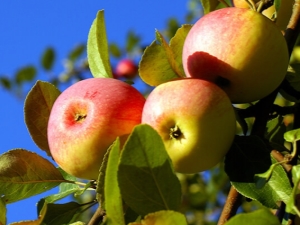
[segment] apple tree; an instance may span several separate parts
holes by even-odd
[[[129,32],[127,45],[124,49],[106,39],[104,10],[99,10],[91,26],[87,41],[87,60],[75,63],[84,52],[85,46],[80,46],[70,53],[68,63],[62,77],[47,81],[36,81],[28,93],[24,102],[24,116],[30,135],[37,146],[48,155],[47,159],[26,149],[11,149],[0,156],[0,224],[6,225],[6,206],[59,186],[57,193],[43,198],[37,203],[37,218],[33,221],[23,221],[13,224],[110,224],[131,225],[164,224],[216,224],[221,225],[250,224],[300,224],[299,195],[300,172],[299,161],[300,118],[299,55],[298,38],[300,30],[300,2],[283,0],[241,0],[237,1],[213,0],[202,0],[194,4],[201,4],[205,16],[197,18],[192,10],[185,24],[177,24],[175,20],[171,20],[167,32],[155,31],[155,40],[147,46],[140,46],[139,36]],[[13,81],[1,76],[2,85],[19,93],[24,82],[33,81],[37,71],[33,66],[20,70]],[[134,111],[136,97],[132,94],[117,93],[123,88],[132,90],[136,82],[142,82],[145,88],[139,92],[140,110]],[[50,48],[43,54],[42,63],[44,70],[51,70],[56,52]],[[112,66],[112,58],[121,59],[122,50],[139,56],[138,65],[132,60],[119,60],[122,65]],[[61,81],[70,82],[79,81],[61,92],[59,86]],[[139,117],[129,130],[121,133],[133,118]],[[129,108],[117,103],[121,98],[125,99],[124,104],[132,103]],[[93,213],[87,219],[82,216],[87,211]],[[92,197],[87,200],[83,197],[87,192]],[[61,201],[72,195],[72,201]],[[88,86],[80,85],[92,81]],[[106,123],[98,122],[106,119]]]

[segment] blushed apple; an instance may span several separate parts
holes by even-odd
[[[289,21],[292,14],[293,4],[294,4],[294,0],[282,0],[281,3],[279,10],[277,13],[277,18],[275,22],[275,23],[281,30],[285,30],[287,26]],[[273,5],[271,6],[262,12],[262,14],[271,19],[272,19],[273,15],[275,12],[275,5]],[[233,0],[233,3],[235,7],[242,8],[249,8],[249,6],[246,1],[247,0]],[[255,0],[254,3],[260,2],[259,1],[259,0]]]
[[[130,133],[135,125],[140,124],[142,112],[145,101],[144,96],[133,87],[121,81],[111,78],[91,78],[75,83],[60,94],[53,106],[48,123],[48,140],[50,149],[52,156],[59,166],[68,173],[80,178],[89,179],[97,179],[101,163],[104,155],[109,147],[118,136],[122,136]]]
[[[128,59],[121,59],[123,60],[119,61],[115,69],[114,73],[117,79],[118,78],[125,78],[130,79],[134,78],[137,74],[138,72],[138,68],[137,66],[132,60]]]
[[[281,32],[275,24],[263,15],[251,10],[232,7],[217,10],[205,15],[196,22],[188,33],[184,43],[182,60],[185,73],[189,77],[199,78],[213,82],[217,84],[226,92],[233,103],[245,103],[258,100],[266,96],[276,89],[281,83],[285,77],[289,61],[289,56],[286,42]]]
[[[167,82],[156,87],[150,94],[147,99],[143,110],[142,119],[142,123],[150,124],[161,136],[167,151],[173,163],[175,171],[182,173],[195,173],[209,169],[221,161],[230,148],[234,138],[236,129],[236,124],[235,113],[230,101],[225,92],[216,85],[214,83],[199,79],[186,78]]]

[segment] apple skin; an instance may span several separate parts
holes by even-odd
[[[287,69],[289,61],[289,57],[287,45],[281,32],[273,22],[260,14],[251,10],[231,7],[214,11],[204,16],[195,23],[189,32],[184,43],[182,59],[185,73],[187,77],[192,77],[204,79],[213,82],[217,84],[226,92],[233,103],[246,103],[258,100],[266,96],[276,89],[284,79]]]
[[[51,111],[47,131],[48,141],[51,153],[53,158],[60,167],[68,173],[74,176],[85,179],[97,179],[104,154],[109,147],[118,136],[123,136],[130,133],[135,125],[141,124],[141,116],[145,100],[144,96],[133,87],[121,81],[111,78],[90,78],[76,83],[65,90],[56,100]]]
[[[138,72],[138,68],[134,62],[132,60],[128,59],[121,59],[123,60],[119,61],[115,69],[114,74],[116,78],[123,78],[130,79],[134,78],[137,74]]]
[[[281,5],[277,15],[277,19],[275,23],[281,30],[285,30],[287,26],[289,21],[292,14],[293,4],[294,4],[294,0],[283,0],[282,2],[281,0]],[[249,6],[245,0],[233,0],[233,4],[235,7],[244,8],[249,8]],[[271,19],[272,17],[275,12],[275,7],[274,5],[270,7],[262,12],[262,14]],[[260,1],[258,0],[253,1],[256,3]]]
[[[187,78],[167,82],[159,85],[149,95],[144,106],[142,117],[142,123],[151,125],[161,136],[167,151],[173,163],[175,171],[181,173],[194,173],[203,171],[211,168],[220,162],[230,148],[234,138],[236,130],[236,122],[235,113],[230,101],[225,92],[213,83],[199,79]]]

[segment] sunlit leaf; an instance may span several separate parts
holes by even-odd
[[[216,9],[220,2],[219,0],[200,0],[203,8],[204,14],[206,14],[210,12],[215,10]]]
[[[300,129],[293,129],[295,130],[291,130],[285,133],[284,134],[284,139],[288,142],[292,142],[290,143],[300,140]]]
[[[105,24],[104,17],[104,12],[105,11],[101,10],[97,13],[96,19],[94,20],[89,32],[87,46],[87,51],[88,61],[91,72],[94,77],[113,77],[112,74],[110,61],[109,56],[108,42],[107,40]]]
[[[137,213],[143,216],[156,211],[165,210],[178,210],[181,200],[181,188],[179,180],[175,174],[169,157],[166,151],[162,140],[158,133],[148,125],[144,124],[135,127],[124,147],[121,153],[121,158],[118,173],[118,180],[122,196],[126,204]]]
[[[17,84],[21,84],[28,81],[32,81],[35,77],[37,72],[35,67],[33,66],[25,66],[27,67],[22,67],[24,68],[19,69],[15,75],[15,81]]]
[[[75,46],[68,55],[68,59],[73,62],[77,60],[84,52],[86,48],[87,47],[83,44],[78,44],[80,45]]]
[[[300,177],[300,165],[295,165],[297,166],[293,166],[292,171],[292,177],[294,185],[292,192],[289,199],[286,203],[286,211],[289,213],[295,214],[296,213],[295,210],[299,211],[296,205],[296,195],[297,195],[299,191]]]
[[[162,35],[157,31],[156,34],[156,41],[152,42],[151,45],[146,48],[143,55],[139,65],[139,73],[142,80],[146,83],[152,86],[156,86],[160,84],[171,80],[176,78],[185,77],[183,70],[181,56],[182,58],[182,47],[186,36],[190,28],[189,25],[185,25],[177,31],[175,36],[170,40],[170,47]]]
[[[187,225],[187,221],[184,215],[178,212],[173,211],[169,210],[163,210],[157,212],[151,213],[145,216],[141,223],[137,222],[131,223],[128,225]]]
[[[62,182],[66,182],[59,171],[55,167],[52,163],[40,156],[35,153],[21,149],[15,149],[0,155],[0,195],[5,203],[10,203],[33,196],[51,189],[57,186]]]
[[[252,225],[281,225],[281,224],[276,216],[271,213],[271,211],[265,208],[261,209],[248,213],[242,213],[235,216],[226,223],[226,225],[239,225],[243,224]]]
[[[41,60],[41,64],[43,68],[47,71],[50,71],[52,69],[55,59],[55,50],[51,47],[47,47],[49,48],[46,48],[42,56]]]
[[[105,181],[105,186],[104,190],[105,196],[105,207],[107,218],[107,225],[125,225],[122,198],[119,187],[118,182],[117,171],[118,171],[120,148],[120,142],[118,138],[113,145],[110,151],[108,161],[106,172]]]
[[[0,225],[5,225],[6,223],[6,210],[7,212],[6,208],[6,205],[3,200],[4,199],[0,198]]]
[[[56,99],[60,95],[60,91],[53,85],[47,82],[37,81],[28,94],[25,101],[24,108],[24,112],[25,122],[27,126],[29,132],[32,138],[38,147],[46,152],[50,156],[50,152],[48,144],[47,135],[47,127],[48,121],[52,107]]]

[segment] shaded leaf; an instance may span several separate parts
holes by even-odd
[[[276,216],[271,213],[271,211],[265,208],[261,209],[248,213],[242,213],[235,216],[226,223],[226,225],[239,225],[243,224],[252,225],[281,225],[281,224]]]
[[[292,171],[292,177],[294,185],[292,192],[289,199],[286,203],[286,212],[294,214],[298,213],[298,217],[299,215],[299,211],[296,205],[296,195],[297,195],[299,191],[300,177],[300,165],[295,165],[297,166],[293,166]]]
[[[126,42],[126,52],[128,53],[132,52],[134,48],[138,45],[139,45],[141,39],[140,36],[138,36],[134,31],[130,31],[127,33]]]
[[[46,48],[42,56],[41,60],[41,64],[44,70],[45,69],[46,71],[50,71],[52,69],[55,59],[55,50],[51,47],[47,47],[49,48]]]
[[[40,156],[35,153],[21,149],[15,149],[5,153],[0,156],[0,195],[5,203],[10,203],[33,196],[54,188],[62,182],[66,182],[59,171],[49,161]]]
[[[105,181],[104,185],[105,185],[104,189],[105,197],[105,207],[107,218],[107,225],[125,225],[122,198],[119,187],[117,174],[119,162],[120,146],[120,141],[118,138],[114,143],[110,151],[106,170]]]
[[[288,67],[287,73],[285,77],[285,79],[288,83],[295,91],[299,93],[300,91],[300,64],[296,64]],[[297,96],[293,96],[292,94],[286,92],[285,90],[281,89],[280,90],[280,94],[286,99],[292,102],[300,102],[300,100]]]
[[[81,212],[89,205],[85,204],[80,204],[76,202],[70,202],[68,203],[60,204],[56,204],[48,203],[50,204],[45,203],[42,212],[43,213],[38,216],[43,216],[44,218],[42,222],[44,225],[61,224],[69,224],[76,221]]]
[[[140,222],[142,223],[136,222],[128,224],[130,225],[187,225],[187,221],[184,215],[178,212],[173,211],[169,210],[163,210],[157,212],[151,213],[145,216],[145,218]]]
[[[28,94],[25,100],[24,107],[24,112],[25,122],[28,130],[32,138],[38,147],[46,152],[50,157],[50,150],[48,144],[47,133],[47,129],[48,121],[52,107],[55,101],[60,94],[60,91],[53,85],[47,82],[37,81]]]
[[[244,137],[239,137],[235,140],[234,147],[227,153],[225,161],[225,170],[228,175],[232,185],[243,195],[249,198],[257,201],[270,208],[277,208],[277,202],[282,201],[286,202],[288,200],[292,190],[287,174],[281,165],[275,167],[269,180],[262,188],[257,188],[254,178],[256,174],[260,174],[264,173],[268,170],[272,163],[276,163],[276,160],[272,158],[264,143],[257,136],[248,136]]]
[[[0,79],[0,84],[6,89],[11,89],[12,85],[10,79],[4,76],[1,76]]]
[[[106,32],[104,17],[104,10],[100,10],[97,14],[96,19],[94,20],[89,32],[87,46],[87,51],[88,61],[91,72],[94,77],[102,77],[106,78],[108,77],[113,78],[112,74],[110,61],[109,56],[108,43],[107,39]]]
[[[219,0],[200,0],[203,8],[204,14],[208,14],[208,13],[213,11],[217,9],[217,7],[219,4],[220,3]]]
[[[6,210],[7,212],[6,208],[6,205],[3,200],[4,199],[0,198],[0,225],[5,225],[6,223]]]
[[[19,85],[23,83],[28,81],[32,81],[35,77],[37,72],[35,67],[33,66],[28,66],[24,67],[17,71],[17,73],[15,75],[15,80],[16,84],[20,84]]]
[[[151,127],[148,125],[145,124],[136,126],[126,142],[121,154],[121,158],[118,173],[118,180],[122,196],[126,204],[137,213],[142,216],[161,210],[177,210],[181,201],[181,188],[179,180],[175,174],[169,157],[166,151],[162,140],[158,133]]]
[[[180,25],[177,18],[175,17],[171,18],[169,18],[167,22],[167,29],[166,33],[168,38],[171,39],[175,34],[180,26]]]
[[[73,62],[77,60],[84,52],[86,48],[87,47],[83,44],[82,44],[75,46],[68,55],[68,59]]]
[[[110,43],[109,46],[109,50],[110,54],[117,58],[120,58],[122,54],[121,49],[119,47],[117,43]]]
[[[283,145],[284,144],[284,140],[283,136],[285,131],[287,130],[285,125],[283,122],[284,117],[280,116],[268,121],[267,126],[266,134],[265,137],[271,142],[272,142]]]

